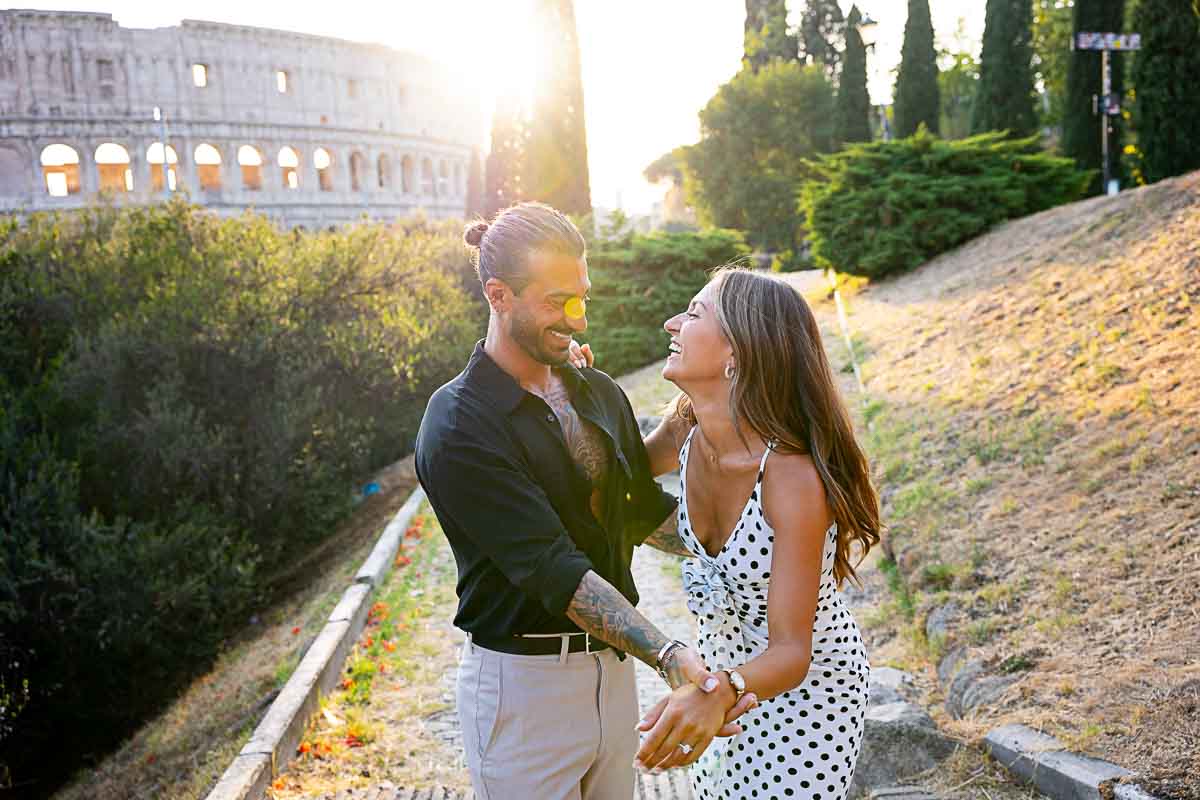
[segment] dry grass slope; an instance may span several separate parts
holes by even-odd
[[[886,606],[868,619],[874,663],[896,662],[923,671],[931,700],[940,700],[932,666],[956,645],[1017,680],[997,703],[943,725],[970,739],[1003,722],[1023,722],[1053,733],[1078,749],[1135,769],[1161,797],[1200,799],[1200,356],[1200,172],[1113,197],[1090,199],[1007,224],[905,277],[852,289],[848,304],[870,397],[863,416],[873,424],[866,438],[878,475],[891,532],[887,542],[902,577]],[[952,599],[964,611],[949,640],[928,641],[924,632],[927,613]],[[830,307],[820,300],[817,311],[828,322]]]

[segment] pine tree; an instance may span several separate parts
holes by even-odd
[[[796,38],[787,33],[787,12],[785,0],[745,0],[746,14],[744,29],[744,63],[752,69],[757,70],[776,58],[791,60],[797,58],[798,46]]]
[[[1195,100],[1200,81],[1200,13],[1192,0],[1140,0],[1134,12],[1132,29],[1142,35],[1141,49],[1135,53],[1132,74],[1136,95],[1133,119],[1142,156],[1142,172],[1147,181],[1152,182],[1200,168],[1200,108]]]
[[[845,49],[842,62],[842,72],[836,101],[837,120],[836,139],[844,143],[869,141],[871,137],[870,118],[871,105],[867,88],[866,49],[857,28],[862,18],[859,11],[855,5],[851,10],[846,21]]]
[[[542,61],[534,96],[533,112],[529,132],[523,189],[528,199],[542,201],[565,213],[583,215],[591,212],[591,205],[583,95],[577,32],[572,0],[538,0],[535,4],[535,20],[544,37],[538,48]]]
[[[808,0],[802,16],[799,32],[801,55],[805,63],[822,65],[828,78],[834,82],[838,74],[842,45],[845,35],[846,23],[837,0]]]
[[[913,135],[923,122],[931,133],[938,134],[940,105],[937,76],[938,72],[933,30],[928,0],[908,0],[908,15],[905,27],[901,62],[895,90],[894,125],[897,137],[903,138]]]
[[[485,213],[484,202],[484,192],[485,192],[482,163],[478,148],[473,148],[468,171],[466,191],[465,214],[467,219],[472,219],[481,216]]]
[[[493,120],[490,150],[486,164],[482,212],[485,218],[490,220],[498,211],[525,199],[522,183],[525,162],[526,142],[524,115],[519,103],[513,96],[498,98]]]
[[[1093,111],[1093,97],[1102,93],[1101,52],[1072,49],[1068,66],[1061,151],[1064,155],[1074,158],[1078,166],[1098,171],[1089,193],[1101,192],[1101,121]],[[1073,10],[1073,32],[1124,32],[1124,0],[1076,0]],[[1109,146],[1111,175],[1116,178],[1119,173],[1121,145],[1119,119],[1108,117],[1110,127]],[[1119,97],[1123,96],[1123,56],[1112,51],[1109,55],[1112,74],[1112,93]]]
[[[1007,130],[1015,138],[1022,138],[1037,132],[1032,61],[1032,5],[1030,0],[987,0],[980,69],[980,77],[972,110],[971,125],[973,134],[994,130]]]

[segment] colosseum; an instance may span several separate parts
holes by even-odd
[[[471,156],[482,144],[485,120],[468,92],[459,90],[447,69],[424,57],[380,46],[289,32],[190,20],[172,28],[124,29],[108,14],[0,9],[0,214],[80,207],[108,197],[115,203],[147,203],[184,189],[193,201],[230,216],[251,207],[286,225],[316,227],[369,218],[387,220],[420,212],[432,217],[464,216]]]

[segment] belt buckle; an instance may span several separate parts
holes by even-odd
[[[585,654],[592,654],[591,645],[590,634],[586,631],[584,632],[585,640]]]

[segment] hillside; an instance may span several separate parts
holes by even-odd
[[[1145,786],[1165,798],[1200,798],[1200,377],[1200,172],[1110,198],[1095,198],[1011,222],[897,279],[847,288],[848,317],[868,388],[862,415],[890,529],[885,550],[899,567],[873,574],[881,603],[865,620],[874,664],[894,663],[918,671],[943,727],[970,740],[1006,722],[1023,722],[1058,736],[1071,746],[1139,772]],[[956,719],[944,706],[947,675],[975,658],[1002,688],[992,700]],[[832,351],[844,353],[830,299],[810,293]]]

